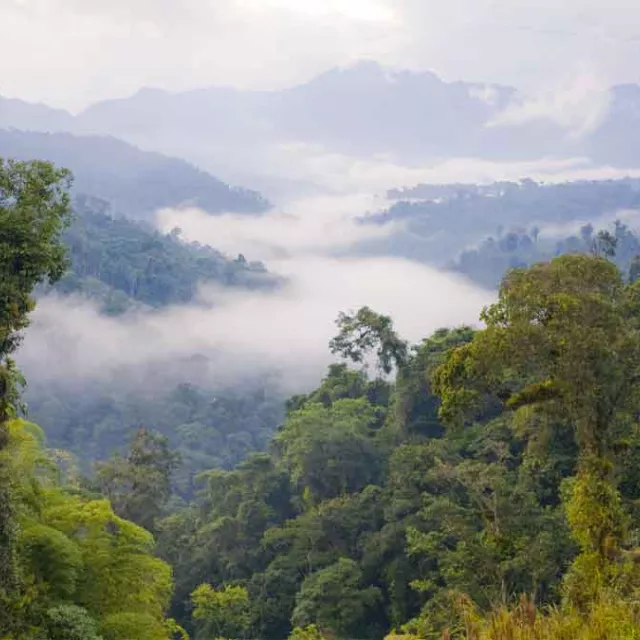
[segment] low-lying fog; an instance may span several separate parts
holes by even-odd
[[[382,195],[389,186],[410,185],[425,179],[431,182],[462,181],[467,182],[528,177],[550,180],[613,176],[611,169],[591,167],[587,161],[572,160],[504,165],[460,159],[436,167],[407,172],[376,168],[374,181],[361,166],[344,167],[342,191],[351,183],[354,188],[350,194],[293,200],[262,217],[225,215],[211,216],[195,209],[158,211],[157,227],[167,232],[179,226],[184,239],[208,244],[233,256],[241,252],[250,260],[263,260],[269,270],[287,277],[289,283],[276,293],[236,291],[203,287],[198,303],[145,314],[131,314],[116,318],[101,316],[89,302],[76,298],[48,297],[39,303],[18,358],[28,376],[79,381],[112,375],[116,370],[171,363],[198,353],[212,357],[215,382],[232,382],[248,372],[277,369],[289,393],[315,386],[331,358],[326,345],[335,332],[334,321],[340,311],[355,310],[364,304],[393,317],[401,335],[415,342],[440,327],[476,322],[481,308],[494,299],[494,292],[483,290],[465,280],[418,262],[389,257],[348,257],[349,249],[362,240],[382,240],[394,231],[394,225],[358,225],[354,218],[386,206],[385,195],[372,196],[374,182]],[[340,171],[327,171],[325,176],[338,175]]]

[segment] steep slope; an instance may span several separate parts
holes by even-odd
[[[182,242],[176,234],[164,235],[144,223],[110,215],[109,203],[81,196],[75,202],[76,219],[70,229],[65,232],[64,239],[69,251],[70,270],[53,289],[61,294],[79,294],[99,301],[103,312],[116,315],[136,307],[158,308],[193,302],[201,284],[214,284],[227,287],[263,288],[275,286],[278,281],[260,262],[248,262],[241,256],[232,260],[209,246]]]
[[[25,160],[37,158],[48,160],[73,171],[75,178],[75,191],[110,201],[115,211],[136,219],[149,219],[158,208],[191,204],[212,213],[228,212],[257,213],[265,211],[271,205],[259,194],[249,190],[231,187],[209,174],[182,160],[140,150],[129,144],[111,137],[78,136],[67,133],[44,133],[0,130],[0,155]]]

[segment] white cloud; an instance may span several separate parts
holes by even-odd
[[[306,17],[318,18],[329,16],[343,16],[353,20],[390,23],[395,20],[395,13],[392,8],[374,0],[350,0],[346,3],[342,0],[242,0],[241,6],[255,10],[286,9],[296,14],[300,14]]]
[[[303,199],[278,212],[258,218],[247,216],[209,216],[195,209],[159,211],[158,222],[165,231],[180,226],[186,239],[209,243],[233,255],[242,251],[249,259],[265,259],[270,270],[288,277],[288,285],[276,293],[205,289],[196,304],[143,314],[131,314],[121,318],[104,317],[88,301],[50,297],[39,302],[18,361],[41,380],[48,377],[73,381],[114,376],[121,368],[130,372],[148,365],[160,368],[196,354],[212,357],[212,381],[232,382],[250,372],[280,370],[287,393],[314,387],[332,358],[326,346],[335,332],[334,321],[340,311],[356,309],[364,304],[393,317],[400,333],[415,342],[440,327],[476,322],[481,308],[493,300],[495,293],[480,289],[463,279],[411,261],[384,257],[347,258],[336,255],[359,241],[373,237],[384,238],[394,227],[359,226],[354,219],[368,209],[375,209],[380,201],[361,195]],[[576,160],[508,165],[460,159],[403,176],[408,180],[431,178],[434,182],[515,179],[527,175],[557,179],[570,176],[595,177],[596,168]]]
[[[346,64],[365,57],[393,66],[434,70],[446,78],[504,82],[535,87],[574,74],[576,68],[587,68],[607,81],[638,81],[640,6],[635,0],[620,0],[613,11],[605,0],[568,0],[564,2],[516,0],[498,5],[492,0],[349,0],[135,0],[4,0],[0,5],[0,93],[75,107],[97,99],[131,93],[141,86],[157,86],[176,90],[205,85],[220,84],[258,88],[276,87],[298,82],[330,66]]]
[[[210,356],[214,363],[213,377],[228,383],[250,372],[279,370],[287,392],[299,391],[315,386],[331,358],[327,345],[336,330],[334,323],[339,311],[358,308],[366,304],[384,313],[392,314],[401,334],[417,341],[439,327],[475,322],[482,306],[492,300],[493,294],[479,289],[456,277],[445,275],[423,265],[395,259],[333,259],[319,256],[294,259],[272,265],[291,278],[290,285],[277,294],[236,292],[214,290],[204,291],[200,305],[169,309],[155,314],[134,315],[119,319],[102,316],[88,302],[50,297],[40,301],[18,359],[27,371],[37,372],[38,379],[50,377],[72,381],[111,376],[118,370],[171,362],[197,354]]]
[[[607,114],[611,100],[610,89],[605,82],[589,73],[583,73],[571,79],[569,83],[555,88],[548,88],[537,94],[509,106],[492,120],[487,126],[492,127],[506,126],[507,127],[524,125],[536,121],[550,121],[569,131],[574,136],[579,137],[596,129]]]
[[[204,288],[197,303],[150,313],[135,313],[119,318],[102,316],[87,301],[49,297],[39,303],[18,359],[27,371],[37,371],[38,379],[48,376],[69,381],[113,376],[115,371],[178,361],[198,353],[212,358],[214,378],[229,382],[250,372],[273,370],[280,371],[287,391],[292,392],[315,386],[328,363],[333,360],[327,345],[336,330],[334,322],[340,311],[356,310],[364,304],[393,317],[400,333],[415,342],[440,327],[476,322],[482,307],[493,299],[494,293],[480,289],[463,279],[418,263],[386,257],[349,258],[330,255],[365,238],[383,236],[391,229],[356,225],[354,219],[368,202],[361,197],[306,200],[291,209],[291,213],[272,214],[258,219],[245,216],[208,216],[196,210],[160,212],[159,219],[164,229],[180,226],[186,239],[212,244],[231,253],[243,252],[250,258],[267,258],[270,271],[286,276],[288,284],[276,292]]]
[[[610,82],[637,81],[640,50],[635,40],[640,22],[640,6],[636,0],[617,0],[614,10],[606,0],[568,0],[560,3],[553,0],[514,0],[498,3],[494,0],[391,0],[405,18],[401,45],[397,45],[388,57],[399,62],[413,61],[414,67],[431,66],[450,79],[467,79],[502,82],[533,89],[562,80],[585,68]]]
[[[503,180],[519,180],[525,178],[549,182],[586,179],[607,179],[640,175],[639,169],[622,169],[594,164],[589,158],[544,158],[514,162],[501,162],[469,157],[462,157],[428,163],[410,165],[392,156],[373,156],[365,159],[326,151],[319,146],[300,144],[290,144],[271,149],[250,168],[259,173],[261,167],[268,167],[271,176],[303,183],[312,183],[337,197],[321,201],[311,200],[295,201],[290,205],[295,209],[305,211],[312,202],[318,202],[326,209],[329,202],[333,211],[337,201],[348,202],[352,209],[359,207],[361,213],[367,210],[384,208],[385,202],[363,194],[377,194],[381,197],[388,189],[401,186],[413,186],[420,183],[439,184],[456,182],[477,183],[487,183]],[[241,182],[249,182],[241,175],[232,178]]]
[[[212,216],[197,209],[162,210],[157,213],[158,226],[167,233],[177,226],[183,231],[184,237],[211,245],[224,252],[231,254],[242,253],[254,259],[270,261],[292,256],[309,255],[325,255],[334,250],[345,250],[360,241],[384,237],[393,231],[395,225],[375,226],[357,224],[355,216],[380,207],[379,201],[371,197],[356,194],[340,197],[331,196],[300,199],[283,210],[276,210],[256,218],[231,214]]]
[[[141,86],[155,86],[175,90],[212,85],[230,85],[246,88],[268,88],[284,86],[311,76],[341,61],[351,61],[378,52],[386,37],[386,21],[360,19],[351,12],[335,11],[318,15],[293,10],[289,7],[244,0],[173,0],[133,2],[97,0],[25,0],[21,3],[0,3],[0,93],[32,100],[40,100],[75,109],[100,99],[131,94]]]

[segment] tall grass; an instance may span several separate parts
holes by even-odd
[[[459,629],[445,632],[441,640],[625,640],[640,640],[640,603],[611,598],[601,598],[592,605],[586,614],[573,610],[566,611],[557,609],[540,611],[533,602],[523,597],[518,605],[510,609],[501,608],[486,616],[480,615],[472,602],[465,598],[460,598],[458,604],[461,615],[461,624]]]

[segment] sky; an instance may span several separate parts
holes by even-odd
[[[345,66],[362,59],[375,60],[391,68],[430,69],[449,81],[461,79],[517,85],[526,90],[537,91],[548,84],[561,85],[581,73],[602,84],[640,81],[640,2],[631,0],[575,0],[423,0],[0,0],[0,95],[44,102],[76,111],[100,99],[130,95],[143,85],[175,90],[222,84],[247,89],[274,89],[301,82],[332,66]]]

